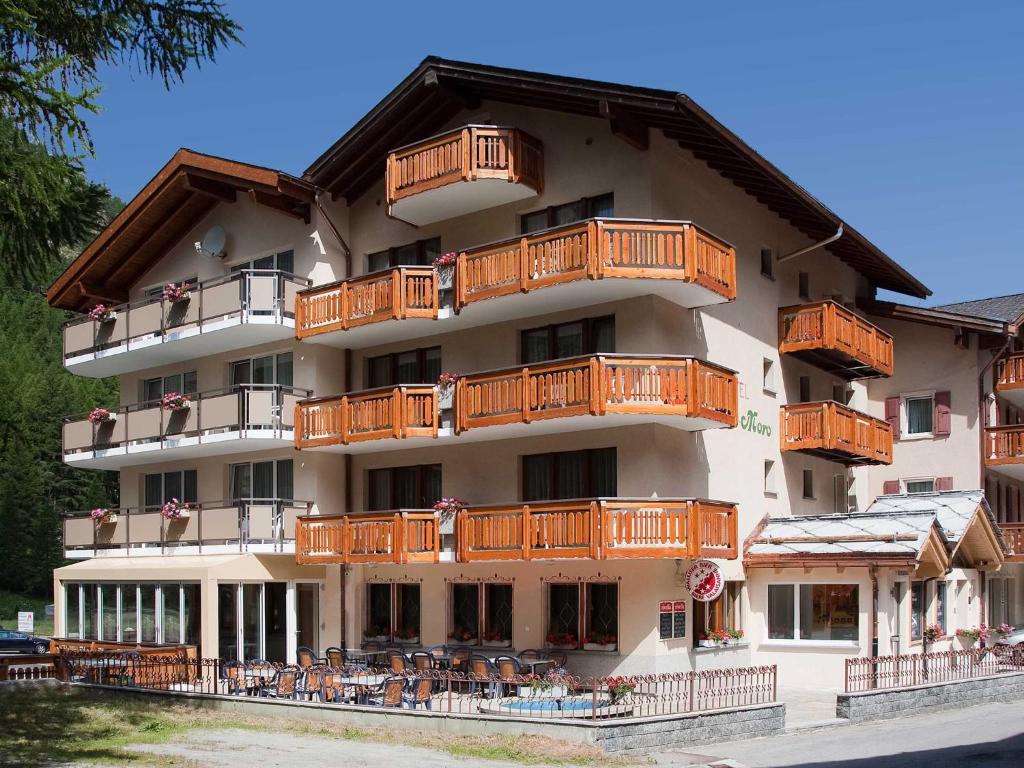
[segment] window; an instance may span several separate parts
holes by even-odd
[[[521,361],[525,364],[597,353],[610,353],[615,351],[615,320],[613,315],[547,326],[521,331]]]
[[[793,585],[768,585],[768,611],[769,639],[796,639],[795,605],[794,594],[795,590]]]
[[[935,585],[935,622],[941,629],[943,635],[947,634],[947,582],[937,582]]]
[[[255,499],[263,500],[276,499],[292,499],[294,495],[294,461],[289,459],[285,460],[232,464],[229,468],[230,499],[237,500]]]
[[[774,254],[773,249],[765,247],[760,248],[760,271],[761,275],[770,279],[774,279]]]
[[[366,362],[366,387],[370,389],[401,384],[420,384],[436,382],[441,373],[441,349],[439,346],[411,350],[368,358]]]
[[[435,259],[441,255],[441,247],[440,238],[431,238],[395,247],[367,255],[367,272],[371,273],[399,266],[431,266]]]
[[[374,639],[382,641],[395,641],[413,644],[419,643],[420,629],[420,585],[401,583],[372,583],[367,585],[367,606],[364,636],[368,639]]]
[[[911,640],[921,640],[923,636],[923,631],[925,627],[925,607],[926,603],[925,594],[925,582],[921,581],[915,581],[911,583]]]
[[[577,451],[527,455],[522,457],[522,501],[531,501],[599,497],[612,497],[617,495],[616,448],[603,448]]]
[[[161,284],[147,288],[144,293],[146,298],[160,298],[167,283],[161,283]],[[186,284],[195,287],[198,283],[198,277],[195,275],[176,281],[168,281],[171,282],[175,282],[179,284]]]
[[[844,405],[848,405],[852,396],[852,390],[845,384],[835,384],[832,388],[832,400]]]
[[[771,360],[767,358],[763,358],[763,392],[774,395],[777,391],[776,386],[776,380],[775,363]]]
[[[163,504],[173,498],[190,503],[197,503],[197,470],[181,470],[163,473],[148,474],[144,475],[144,495],[143,506],[148,511],[159,510]]]
[[[910,494],[929,493],[935,491],[935,481],[934,478],[926,479],[905,480],[906,493]]]
[[[104,640],[114,642],[181,643],[197,645],[200,640],[201,605],[199,585],[186,583],[107,583],[97,584],[65,583],[64,587],[65,599],[65,627],[69,636],[89,640]]]
[[[803,403],[807,403],[811,401],[811,381],[809,376],[801,376],[799,379],[799,400]]]
[[[806,272],[799,272],[798,277],[798,292],[799,298],[806,300],[810,300],[810,291],[809,274]]]
[[[715,600],[708,602],[694,601],[693,605],[694,615],[694,642],[695,646],[713,630],[725,631],[741,628],[739,603],[742,586],[741,582],[732,581],[726,583],[722,593]]]
[[[856,510],[856,496],[854,490],[854,479],[847,474],[836,474],[833,478],[834,514],[846,514]]]
[[[231,272],[238,272],[244,270],[278,270],[289,273],[294,273],[294,250],[287,250],[265,256],[249,261],[233,265],[229,268]]]
[[[293,386],[293,352],[268,355],[232,362],[230,366],[230,384],[234,386],[248,384],[274,384],[288,386]]]
[[[396,509],[428,509],[442,496],[442,470],[440,464],[373,469],[368,472],[368,492],[367,509],[371,511],[382,511]]]
[[[285,633],[283,623],[286,612],[286,600],[287,586],[284,582],[269,582],[265,583],[218,584],[218,610],[219,652],[222,659],[248,661],[255,659],[263,659],[273,662],[286,662]],[[198,593],[185,592],[181,603],[187,609],[193,599],[198,599]],[[191,620],[186,613],[183,623],[186,631],[198,631],[198,626],[190,630]]]
[[[548,606],[546,632],[546,646],[567,649],[583,648],[587,650],[616,650],[618,646],[618,583],[587,582],[583,583],[547,583]]]
[[[764,460],[764,491],[766,495],[776,495],[776,481],[775,462],[770,460]]]
[[[142,402],[150,402],[158,400],[167,394],[173,392],[178,393],[193,394],[197,392],[197,371],[192,371],[142,380]]]
[[[521,216],[521,234],[526,234],[569,223],[589,218],[614,216],[614,197],[613,192],[587,198],[525,214]]]
[[[1013,581],[1009,579],[994,578],[989,580],[986,587],[988,595],[988,626],[997,626],[1003,623],[1013,625],[1015,617],[1013,607],[1014,594],[1013,589]]]
[[[859,590],[856,584],[801,584],[797,585],[768,585],[769,639],[812,641],[817,642],[856,642],[859,638]]]
[[[686,601],[682,600],[659,601],[659,640],[686,638]]]
[[[926,396],[912,396],[904,398],[904,406],[906,414],[904,436],[912,436],[919,435],[924,436],[933,434],[934,397],[930,395]]]
[[[809,469],[804,469],[802,473],[802,497],[805,499],[812,500],[815,498],[814,491],[814,477],[813,470]]]
[[[480,645],[495,647],[512,647],[513,620],[512,585],[501,583],[466,583],[452,582],[449,589],[449,621],[448,638],[457,644]]]

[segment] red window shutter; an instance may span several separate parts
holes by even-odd
[[[937,436],[948,436],[951,432],[951,393],[948,391],[937,391],[934,397],[934,413],[933,434]]]
[[[937,491],[949,491],[953,490],[953,477],[937,477],[935,483],[935,487]]]
[[[900,493],[900,482],[897,480],[891,480],[883,482],[883,495],[892,495]]]
[[[895,397],[885,398],[885,418],[892,427],[894,439],[900,439],[900,397]]]

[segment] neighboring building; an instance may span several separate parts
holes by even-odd
[[[670,92],[428,59],[298,177],[182,149],[49,289],[53,306],[85,313],[98,303],[119,305],[115,319],[71,321],[65,333],[66,367],[85,376],[121,376],[121,403],[112,422],[72,418],[64,426],[64,458],[70,465],[120,471],[122,510],[115,522],[71,515],[64,528],[69,565],[55,572],[58,635],[199,643],[204,657],[291,659],[297,646],[357,645],[366,637],[423,647],[448,642],[491,648],[571,647],[574,673],[655,672],[777,662],[785,679],[839,682],[844,657],[872,653],[880,617],[910,622],[910,601],[872,610],[874,590],[947,571],[983,586],[979,572],[1000,567],[1005,551],[980,496],[963,495],[957,506],[964,523],[873,501],[886,480],[937,475],[930,466],[901,471],[881,388],[915,378],[903,367],[918,348],[897,342],[852,308],[874,301],[878,287],[923,299],[928,289],[686,97]],[[910,547],[812,558],[791,546],[818,534],[779,526],[775,518],[862,514],[890,519],[864,534]],[[721,598],[708,605],[692,600],[682,584],[687,567],[699,557],[717,562],[727,582]],[[743,628],[747,643],[726,649],[698,648],[700,636],[715,629]],[[979,485],[955,457],[941,473],[963,490]],[[192,504],[188,518],[166,519],[160,510],[172,497]],[[160,298],[168,281],[193,285],[188,301]],[[447,496],[466,500],[451,520],[430,508]],[[190,393],[189,408],[175,411],[158,403],[167,393]],[[951,430],[966,417],[954,395]],[[437,386],[443,371],[459,375],[453,387]],[[970,530],[970,546],[952,544]]]

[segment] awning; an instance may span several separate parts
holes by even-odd
[[[246,580],[257,581],[279,581],[299,578],[323,579],[325,574],[323,566],[306,566],[297,564],[293,555],[272,555],[239,554],[227,555],[152,556],[129,558],[94,558],[56,569],[55,576],[59,581],[113,581],[134,582],[157,581],[203,581],[207,580],[230,581]]]

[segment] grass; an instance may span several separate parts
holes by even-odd
[[[183,758],[153,755],[144,750],[128,749],[129,745],[162,744],[181,739],[186,732],[195,729],[238,729],[271,731],[363,742],[382,742],[441,751],[456,757],[502,760],[521,765],[626,766],[636,763],[608,756],[597,748],[571,744],[544,737],[468,736],[408,731],[389,731],[383,739],[380,731],[305,720],[233,715],[190,706],[101,691],[45,685],[0,689],[0,765],[95,764],[110,766],[192,766],[196,764]]]
[[[50,599],[26,596],[0,589],[0,628],[17,629],[17,615],[19,611],[33,611],[35,615],[34,620],[35,627],[32,633],[46,637],[52,636],[54,622],[52,617],[45,616],[45,606],[51,603]]]

